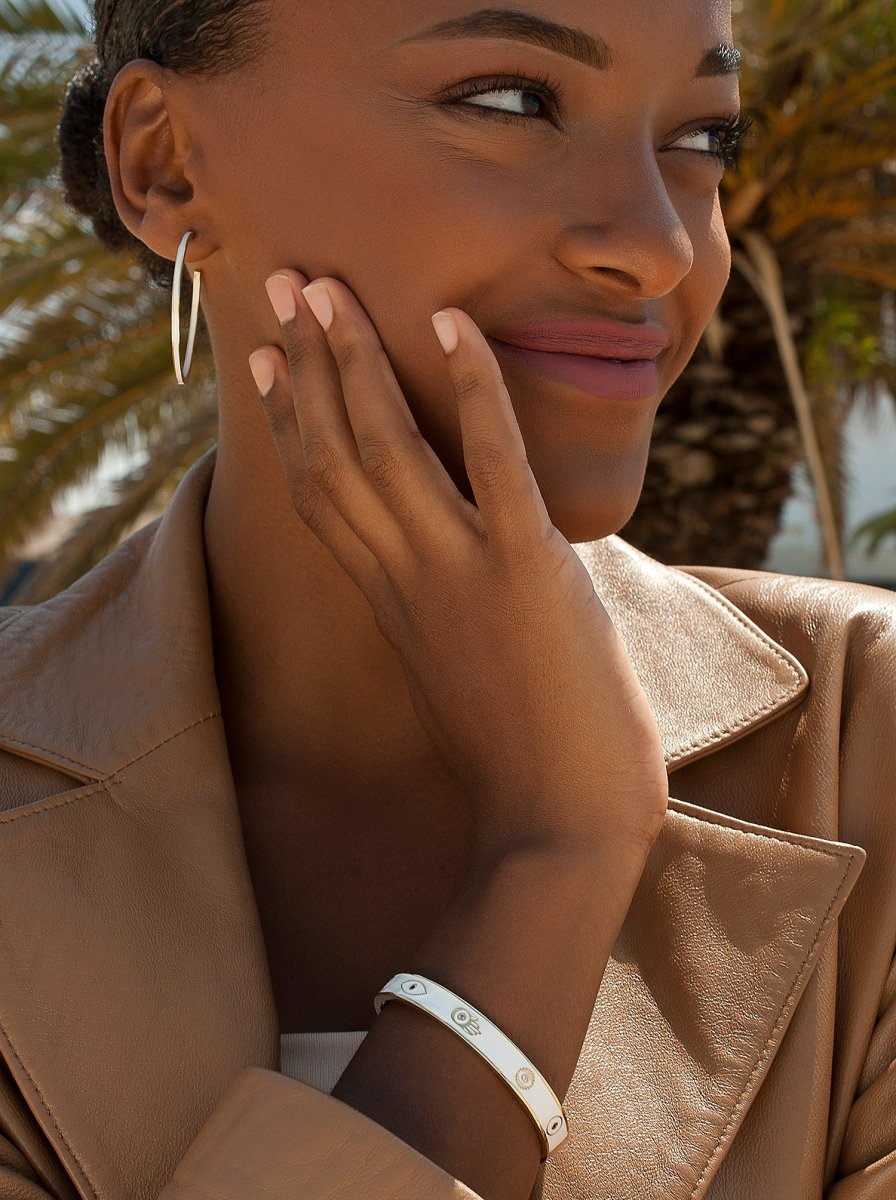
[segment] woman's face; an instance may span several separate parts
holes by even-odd
[[[600,317],[665,326],[670,342],[658,359],[659,389],[647,399],[608,399],[544,378],[498,348],[496,355],[515,408],[529,460],[553,522],[573,543],[602,537],[623,527],[639,501],[655,410],[690,358],[727,283],[731,258],[719,203],[721,135],[700,129],[739,112],[738,75],[697,68],[706,51],[732,40],[727,0],[538,0],[503,17],[492,8],[490,36],[421,37],[430,26],[473,14],[474,5],[433,0],[329,0],[327,4],[274,0],[272,50],[262,66],[217,79],[177,83],[188,100],[193,153],[185,164],[195,206],[184,214],[213,252],[201,263],[203,310],[212,335],[222,407],[247,412],[253,437],[268,437],[246,361],[252,349],[281,340],[263,282],[277,268],[291,265],[310,278],[333,275],[350,287],[373,321],[419,426],[466,497],[471,499],[452,387],[429,316],[446,305],[464,309],[485,335],[530,321]],[[524,17],[572,27],[606,43],[613,63],[602,68],[563,54],[559,33],[552,50],[524,35]],[[563,99],[537,98],[540,75],[561,83]],[[470,81],[482,81],[479,101],[462,103],[455,96]],[[532,82],[490,80],[517,74]]]

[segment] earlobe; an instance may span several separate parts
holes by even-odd
[[[111,82],[103,119],[103,143],[113,202],[124,226],[158,255],[171,259],[184,229],[190,225],[190,216],[184,210],[193,197],[193,189],[183,170],[189,149],[187,134],[173,121],[163,85],[164,68],[148,59],[135,59],[124,65]]]

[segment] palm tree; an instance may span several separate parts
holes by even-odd
[[[140,456],[139,465],[114,487],[112,500],[87,513],[57,551],[28,573],[6,602],[33,603],[52,595],[79,577],[152,513],[164,509],[183,473],[217,438],[217,413],[208,343],[201,321],[188,389],[176,384],[171,367],[170,304],[165,293],[149,288],[130,255],[109,253],[94,237],[89,223],[63,206],[56,162],[55,134],[66,80],[94,54],[82,16],[43,0],[6,1],[0,4],[0,256],[0,585],[15,574],[14,550],[53,515],[53,500],[67,487],[93,479],[106,456]]]
[[[722,183],[722,199],[733,250],[732,279],[693,359],[659,408],[642,499],[622,536],[664,562],[761,566],[791,487],[791,467],[803,456],[813,469],[832,574],[838,575],[844,489],[842,430],[846,415],[856,403],[872,406],[896,389],[896,355],[887,340],[886,307],[896,285],[896,58],[880,51],[891,43],[895,0],[747,0],[733,0],[738,38],[746,48],[741,93],[755,121],[734,171]],[[55,167],[55,130],[66,80],[94,53],[81,17],[45,0],[0,0],[0,262],[0,590],[14,576],[14,550],[53,515],[53,498],[69,485],[90,480],[110,450],[142,455],[140,465],[117,484],[114,500],[87,514],[61,546],[11,591],[14,603],[36,603],[76,579],[138,525],[164,508],[184,471],[218,436],[211,356],[202,322],[188,389],[172,382],[168,295],[152,291],[129,254],[109,254],[82,220],[63,207]],[[896,514],[882,514],[868,537],[896,535]]]

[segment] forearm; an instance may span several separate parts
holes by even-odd
[[[538,1068],[562,1101],[570,1084],[609,956],[634,894],[648,850],[609,848],[580,855],[527,851],[503,856],[488,873],[471,876],[458,892],[436,928],[402,970],[423,974],[453,991],[492,1020]],[[331,1094],[377,1121],[488,1200],[528,1200],[537,1175],[543,1147],[533,1120],[517,1097],[487,1061],[431,1016],[399,1001],[387,1003]]]

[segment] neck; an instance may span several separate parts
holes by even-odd
[[[274,445],[249,455],[242,441],[234,452],[224,440],[220,445],[203,523],[217,679],[235,776],[285,779],[311,768],[372,771],[386,758],[405,753],[409,744],[422,749],[424,736],[409,698],[400,658],[378,630],[369,603],[342,567],[293,509]]]

